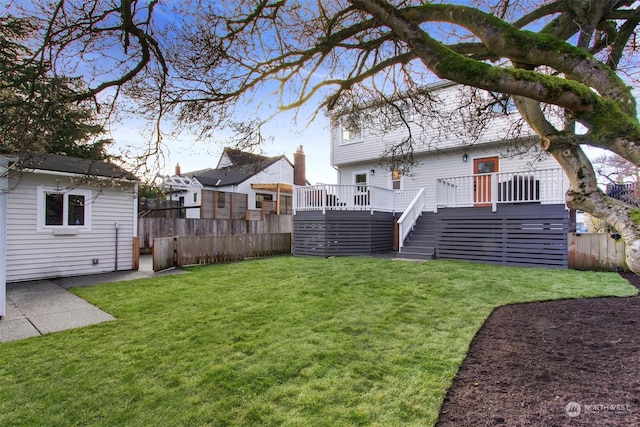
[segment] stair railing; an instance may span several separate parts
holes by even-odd
[[[421,216],[426,204],[426,193],[425,188],[422,188],[413,199],[398,221],[399,233],[399,250],[403,247],[404,241],[413,228],[419,217]]]

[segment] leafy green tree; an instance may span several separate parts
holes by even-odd
[[[32,61],[32,53],[26,45],[36,27],[27,19],[20,19],[9,16],[0,18],[0,152],[21,155],[40,153],[60,154],[103,161],[109,157],[106,150],[112,140],[100,137],[105,133],[104,127],[97,123],[95,110],[88,102],[74,99],[77,93],[83,90],[81,79],[73,79],[52,75],[40,65]]]

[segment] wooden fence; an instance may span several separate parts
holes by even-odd
[[[153,271],[159,271],[173,267],[181,267],[189,265],[208,264],[241,260],[247,258],[291,253],[291,233],[271,233],[267,234],[250,234],[222,236],[183,236],[160,238],[154,239],[153,250]]]
[[[164,218],[138,218],[138,234],[140,238],[140,249],[142,253],[150,253],[155,239],[164,237],[183,236],[217,235],[221,236],[251,234],[292,233],[293,227],[293,220],[291,215],[264,215],[264,219],[258,220],[204,219]]]
[[[605,233],[569,233],[568,238],[568,254],[569,268],[579,270],[602,271],[630,271],[625,260],[625,246],[623,240],[613,238],[611,234]]]

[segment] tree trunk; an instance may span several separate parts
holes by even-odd
[[[620,234],[626,245],[626,261],[629,268],[636,274],[640,274],[640,229],[636,222],[636,216],[640,214],[640,209],[608,196],[598,187],[595,173],[589,160],[579,145],[563,146],[543,141],[543,146],[547,146],[549,151],[560,164],[569,178],[570,186],[566,196],[566,202],[568,207],[586,212],[604,221],[610,225]]]
[[[636,274],[640,274],[640,209],[608,196],[599,188],[595,172],[591,162],[577,142],[576,134],[569,130],[559,131],[546,119],[538,102],[533,100],[515,96],[514,100],[522,116],[534,130],[540,138],[542,149],[550,153],[558,162],[569,179],[570,185],[565,198],[566,203],[569,208],[586,212],[610,225],[620,234],[626,245],[626,261],[629,268]]]

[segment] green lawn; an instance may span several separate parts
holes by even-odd
[[[0,345],[0,426],[90,425],[117,426],[287,425],[294,426],[427,426],[435,423],[442,400],[477,330],[495,307],[516,302],[609,295],[624,296],[635,295],[636,290],[616,274],[501,267],[449,261],[414,263],[362,257],[330,258],[279,257],[195,268],[189,274],[76,289],[76,293],[117,317],[118,321]]]

